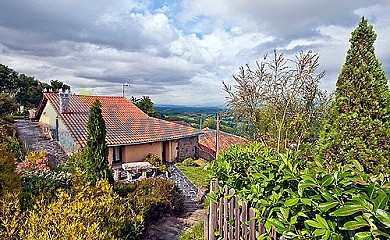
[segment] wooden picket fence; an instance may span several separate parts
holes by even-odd
[[[211,180],[210,191],[221,191],[224,195],[219,198],[218,204],[210,200],[209,211],[205,216],[204,223],[204,240],[215,240],[217,230],[219,236],[226,240],[255,240],[257,237],[266,232],[263,222],[256,224],[254,209],[248,206],[247,202],[243,201],[240,207],[239,202],[239,196],[233,195],[233,191],[228,189],[227,186],[219,190],[218,181],[216,180]],[[274,226],[269,234],[273,240],[279,239]],[[227,195],[232,196],[228,199]],[[285,239],[283,236],[281,239]]]

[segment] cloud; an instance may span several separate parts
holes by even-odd
[[[386,1],[373,1],[357,0],[352,2],[335,0],[319,1],[306,0],[284,1],[252,0],[232,0],[228,1],[222,0],[216,0],[211,2],[206,0],[184,0],[184,10],[181,16],[182,20],[188,20],[203,15],[216,17],[243,27],[247,31],[260,31],[279,38],[288,39],[310,36],[316,33],[317,27],[323,25],[336,25],[346,27],[352,27],[359,20],[359,16],[355,14],[355,10],[361,8],[371,6]]]
[[[4,0],[0,9],[0,63],[7,65],[19,72],[35,76],[41,80],[59,79],[70,85],[76,93],[81,86],[94,89],[94,94],[120,95],[124,81],[130,83],[130,87],[125,89],[127,96],[134,96],[150,95],[154,102],[159,103],[202,105],[223,105],[226,95],[222,89],[222,80],[233,84],[232,75],[237,73],[240,65],[248,64],[252,66],[266,54],[276,49],[291,57],[302,50],[310,49],[320,54],[321,70],[326,70],[328,74],[323,84],[326,89],[333,90],[349,46],[348,40],[351,32],[356,26],[361,15],[365,15],[374,26],[378,36],[376,44],[377,55],[386,70],[390,70],[390,51],[387,45],[390,34],[390,3],[384,0],[326,1],[298,0],[294,1],[236,0],[193,0],[171,1],[131,0],[106,1],[102,0],[38,0],[34,1]]]

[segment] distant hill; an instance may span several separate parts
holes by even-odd
[[[164,115],[169,115],[167,116],[176,115],[181,115],[190,113],[201,114],[215,114],[224,110],[223,108],[215,107],[194,107],[190,106],[170,105],[163,105],[155,104],[154,107],[155,110]]]

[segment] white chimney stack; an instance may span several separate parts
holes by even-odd
[[[69,90],[65,90],[64,92],[61,91],[59,92],[60,108],[61,113],[70,113],[69,102],[69,98],[70,92]]]

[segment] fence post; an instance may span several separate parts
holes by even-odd
[[[231,223],[229,222],[234,221],[234,210],[235,212],[234,206],[234,202],[235,198],[236,197],[232,196],[229,201],[229,219],[228,217],[229,224]],[[229,234],[228,239],[234,239],[234,224],[232,225],[229,225],[229,228]],[[229,190],[229,195],[233,195],[233,190]]]
[[[219,236],[226,240],[255,240],[260,235],[266,232],[264,225],[264,221],[261,221],[256,228],[255,212],[253,208],[248,208],[248,205],[246,201],[242,201],[242,207],[240,208],[238,195],[232,196],[228,200],[227,196],[233,194],[233,190],[229,190],[226,185],[223,189],[219,189],[218,180],[212,180],[210,184],[210,192],[223,193],[223,196],[219,198],[217,203],[210,200],[209,213],[204,216],[204,240],[215,240],[215,232],[219,230]],[[278,235],[274,226],[273,225],[269,234],[272,239],[276,240]],[[246,224],[249,220],[249,226]],[[286,238],[282,236],[282,240]]]
[[[272,225],[271,232],[271,238],[275,240],[277,239],[277,235],[276,228],[273,226]]]
[[[224,208],[223,201],[223,196],[219,198],[218,215],[218,230],[220,234],[220,236],[223,236],[223,206]]]
[[[247,228],[246,224],[247,218],[247,205],[245,201],[242,201],[242,217],[241,222],[242,232],[242,236],[243,240],[247,240]]]
[[[209,218],[210,214],[205,214],[204,217],[204,240],[209,240]]]
[[[210,200],[209,213],[209,221],[208,228],[209,226],[208,233],[208,240],[214,240],[215,238],[215,237],[214,233],[217,227],[217,204]],[[218,188],[218,180],[212,180],[210,184],[211,191],[209,192],[216,192]]]
[[[228,226],[229,214],[228,203],[228,199],[226,197],[228,194],[228,188],[225,184],[224,189],[223,206],[223,237],[224,239],[228,239],[228,232],[229,234]]]
[[[250,240],[256,240],[256,233],[255,222],[255,218],[254,220],[255,214],[253,208],[250,208],[249,211],[249,218],[250,222],[249,227]]]
[[[239,196],[235,195],[237,196],[234,196],[234,201],[235,213],[234,211],[235,217],[235,240],[240,240],[240,232],[241,214],[239,203]]]

